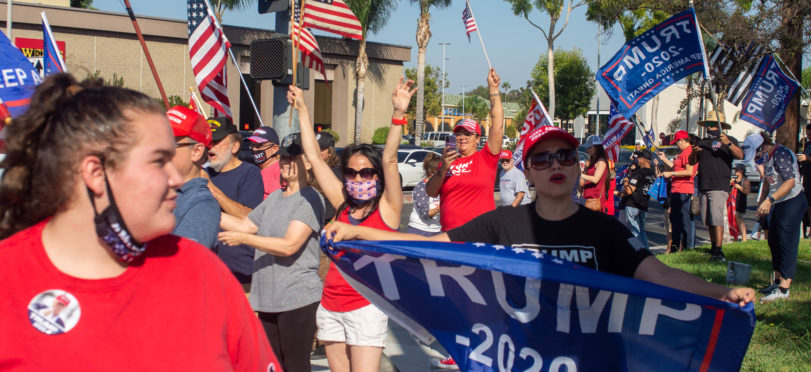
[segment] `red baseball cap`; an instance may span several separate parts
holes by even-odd
[[[480,127],[476,121],[471,119],[463,119],[454,127],[453,132],[456,133],[461,129],[463,129],[471,133],[474,133],[481,136],[481,131]]]
[[[523,152],[522,154],[524,163],[530,154],[533,147],[538,144],[546,140],[553,139],[560,139],[565,141],[575,148],[579,145],[579,141],[573,136],[566,131],[553,126],[544,126],[537,128],[527,134],[524,140]]]
[[[677,131],[674,135],[673,142],[677,141],[681,139],[685,139],[685,140],[689,138],[689,136],[688,132],[684,130],[679,130],[681,131]]]
[[[57,302],[65,306],[68,306],[70,303],[70,299],[64,294],[62,294],[56,297],[56,302]]]
[[[167,111],[166,115],[171,124],[173,131],[175,137],[189,137],[193,140],[202,144],[209,149],[212,143],[212,134],[209,125],[203,116],[187,107],[178,105],[171,108]]]
[[[513,153],[509,150],[502,150],[499,155],[499,159],[512,159],[513,155]]]

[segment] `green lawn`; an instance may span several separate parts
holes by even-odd
[[[811,241],[804,239],[800,242],[797,272],[791,286],[790,297],[786,300],[754,305],[757,319],[755,331],[743,362],[742,371],[811,371]],[[745,243],[736,243],[724,245],[724,251],[728,260],[746,263],[753,266],[749,286],[757,290],[768,285],[772,272],[770,251],[765,241],[749,241]],[[725,284],[726,263],[709,262],[708,247],[702,247],[697,250],[658,256],[661,261],[671,266],[682,269],[716,283]]]

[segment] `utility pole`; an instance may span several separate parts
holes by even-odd
[[[596,102],[596,126],[595,124],[596,130],[596,135],[600,135],[600,108],[599,91],[597,91]],[[597,71],[600,67],[600,55],[601,33],[601,27],[598,22],[598,33],[597,56]]]
[[[11,43],[13,44],[14,43],[12,37],[12,0],[7,0],[7,20],[6,35]]]
[[[442,74],[442,84],[441,89],[442,87],[441,110],[441,119],[440,130],[445,124],[444,120],[445,118],[445,113],[444,108],[445,102],[444,97],[445,99],[445,76],[446,46],[451,44],[446,42],[442,42],[438,44],[441,45],[443,49]]]
[[[463,85],[461,86],[462,90],[462,97],[463,95],[462,102],[462,114],[463,118],[466,118],[465,111],[465,101],[466,85]]]

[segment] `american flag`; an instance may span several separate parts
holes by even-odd
[[[305,0],[305,9],[303,19],[303,27],[313,28],[337,34],[354,39],[362,40],[362,34],[363,30],[359,21],[350,8],[342,0]]]
[[[475,31],[477,31],[477,26],[468,2],[466,2],[465,8],[463,11],[462,18],[465,25],[466,29],[467,36],[470,42],[470,34]]]
[[[225,70],[228,49],[231,45],[216,22],[213,15],[206,5],[205,0],[188,0],[187,4],[189,37],[188,42],[192,68],[202,99],[217,110],[230,118],[231,114],[230,104],[227,94],[227,84]]]
[[[718,45],[709,57],[710,65],[712,66],[713,72],[725,80],[727,87],[726,99],[735,105],[739,105],[745,96],[759,66],[764,49],[760,46],[752,43],[748,45],[730,49],[722,45]],[[736,69],[739,73],[735,74]]]
[[[301,60],[303,65],[311,69],[319,71],[326,80],[325,69],[322,56],[316,40],[310,31],[306,28],[300,26],[301,20],[301,13],[300,0],[294,1],[294,21],[291,26],[291,30],[290,34],[292,40],[297,41],[298,47],[302,54]],[[308,6],[306,9],[308,11],[312,9]]]
[[[613,103],[612,103],[610,108],[609,127],[603,139],[602,143],[610,161],[617,162],[619,154],[619,145],[623,137],[634,128],[634,123],[627,119],[618,112]]]

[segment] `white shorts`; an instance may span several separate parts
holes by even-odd
[[[317,328],[317,338],[322,341],[341,342],[354,346],[370,346],[382,348],[386,346],[388,316],[371,303],[370,305],[348,312],[332,312],[319,305],[316,316]]]

